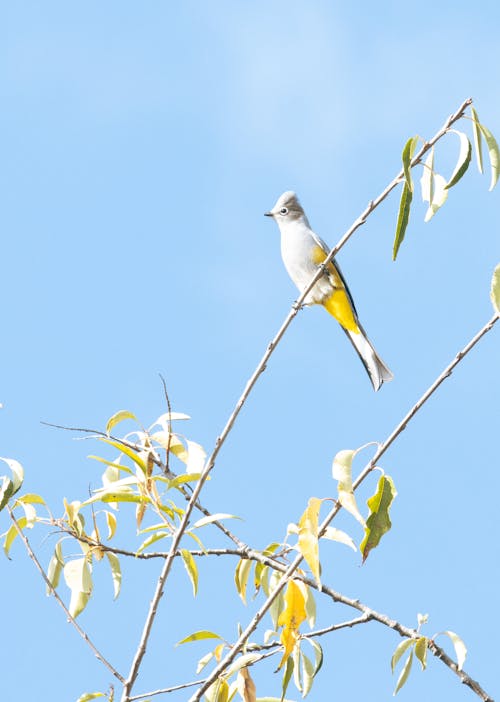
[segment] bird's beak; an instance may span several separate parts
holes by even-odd
[[[264,213],[264,216],[273,217],[274,217],[274,214],[270,211]]]

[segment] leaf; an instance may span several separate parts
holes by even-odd
[[[318,523],[319,513],[322,502],[319,498],[313,497],[309,499],[307,507],[300,519],[299,524],[298,548],[308,565],[319,588],[321,587],[318,539]]]
[[[352,549],[357,552],[357,547],[353,539],[348,534],[341,530],[333,527],[328,526],[323,534],[321,538],[325,538],[334,541],[344,544]]]
[[[281,702],[284,702],[284,697],[294,670],[294,663],[292,658],[287,658],[286,665],[282,681],[282,693]]]
[[[413,184],[411,174],[411,163],[419,138],[416,134],[416,136],[409,138],[405,145],[402,153],[402,157],[403,169],[406,183],[411,194],[413,191]]]
[[[105,513],[106,524],[108,529],[108,533],[107,538],[109,540],[113,537],[116,531],[117,521],[116,517],[113,513],[106,510]]]
[[[136,416],[132,412],[125,410],[120,410],[113,415],[108,421],[106,427],[106,432],[109,436],[114,427],[119,423],[127,419],[131,419],[137,421]]]
[[[9,467],[13,475],[12,479],[13,489],[11,494],[13,495],[19,490],[22,485],[24,478],[24,470],[21,464],[17,460],[8,458],[0,457],[0,460],[4,461]]]
[[[201,671],[210,661],[213,657],[214,655],[212,651],[210,651],[201,658],[198,662],[196,670],[196,674],[198,675]]]
[[[408,638],[400,642],[398,646],[397,646],[391,659],[391,670],[393,674],[395,669],[395,668],[400,659],[405,652],[410,647],[415,645],[415,639]]]
[[[238,673],[237,679],[238,685],[238,691],[242,698],[243,702],[256,702],[256,688],[255,684],[250,675],[248,668],[242,668]]]
[[[300,586],[291,579],[288,583],[286,593],[284,597],[285,608],[278,617],[278,625],[283,627],[279,642],[284,646],[284,653],[279,665],[278,670],[282,667],[294,649],[299,637],[299,632],[300,624],[306,619],[305,602]]]
[[[181,485],[186,483],[195,482],[199,480],[201,473],[192,473],[190,474],[181,474],[170,480],[168,480],[168,489],[178,488]]]
[[[461,671],[465,662],[467,651],[465,644],[461,638],[454,632],[449,630],[445,631],[441,632],[438,635],[442,634],[448,636],[451,640],[454,647],[457,660],[458,669]]]
[[[419,629],[420,627],[428,622],[429,616],[428,614],[424,614],[418,613],[417,616],[417,621]]]
[[[471,109],[473,132],[473,137],[475,148],[478,169],[481,174],[483,173],[482,146],[482,139],[479,119],[476,110],[471,105]]]
[[[491,284],[490,295],[493,306],[495,311],[497,315],[500,315],[500,264],[498,264],[495,269],[493,273]]]
[[[371,550],[378,545],[383,535],[389,531],[392,526],[389,515],[389,511],[393,501],[397,494],[393,481],[388,475],[382,475],[378,482],[376,493],[371,497],[367,501],[370,513],[366,522],[364,538],[360,546],[363,561],[364,563]]]
[[[460,140],[460,150],[458,160],[449,182],[446,184],[445,189],[448,189],[456,185],[463,176],[467,170],[471,161],[472,149],[471,143],[465,133],[455,130],[450,129],[449,131],[458,135]]]
[[[397,684],[395,690],[393,694],[396,695],[397,693],[403,686],[406,682],[409,676],[411,670],[413,658],[413,649],[409,655],[405,663],[402,671],[398,679]]]
[[[298,584],[301,589],[304,596],[305,603],[306,619],[309,626],[312,630],[316,620],[316,601],[313,593],[311,588],[304,583],[298,581],[297,585]]]
[[[303,684],[302,697],[305,698],[311,690],[314,679],[315,673],[315,667],[310,659],[303,653],[302,656],[302,674]]]
[[[246,599],[246,595],[247,583],[252,564],[252,561],[248,559],[241,559],[238,563],[236,567],[234,579],[237,591],[242,601],[245,606],[247,604]]]
[[[147,466],[143,458],[133,449],[129,447],[118,441],[116,441],[103,437],[99,437],[100,440],[112,446],[122,453],[129,457],[141,470],[145,475],[147,471]]]
[[[48,579],[54,589],[58,587],[64,563],[62,551],[61,540],[55,545],[54,553],[49,563],[47,574]],[[51,590],[47,585],[46,592],[47,596],[51,595]]]
[[[196,563],[194,558],[190,552],[186,549],[181,549],[180,553],[185,567],[192,584],[193,590],[193,594],[195,597],[197,593],[198,583],[198,571]]]
[[[92,589],[92,580],[90,568],[87,560],[84,556],[83,558],[75,559],[66,563],[63,569],[65,580],[67,585],[71,591],[71,597],[69,609],[70,615],[75,618],[82,612],[89,600]]]
[[[16,537],[19,535],[15,525],[13,523],[6,533],[4,544],[3,548],[6,556],[9,558],[9,553],[12,545]],[[21,517],[16,520],[18,526],[21,530],[26,527],[27,521],[25,517]]]
[[[492,191],[498,181],[500,162],[500,151],[497,143],[492,133],[484,125],[480,124],[479,126],[481,131],[484,136],[487,145],[490,162],[491,172],[491,179],[489,191]]]
[[[261,653],[247,653],[238,657],[227,669],[224,674],[228,678],[232,676],[233,674],[250,665],[261,659]]]
[[[210,515],[202,518],[195,522],[191,527],[191,529],[199,528],[216,521],[220,521],[223,519],[241,519],[241,517],[234,515],[223,513],[215,513],[217,514]]]
[[[424,202],[429,202],[429,206],[423,222],[428,222],[445,202],[449,192],[445,189],[446,183],[444,177],[434,172],[434,147],[432,147],[424,164],[423,173],[420,182],[421,182],[422,196]]]
[[[208,689],[206,692],[206,697],[209,702],[228,702],[229,692],[229,685],[226,679],[220,676]]]
[[[171,535],[169,531],[157,531],[146,539],[139,547],[136,552],[138,554],[142,553],[144,550],[157,541],[162,539]]]
[[[120,593],[122,578],[121,568],[118,556],[114,553],[106,550],[106,555],[108,559],[111,569],[113,582],[114,594],[114,599],[116,599]]]
[[[45,501],[40,495],[32,493],[26,493],[26,494],[17,498],[17,502],[27,504],[37,504],[46,505]]]
[[[284,606],[284,594],[282,589],[277,597],[275,597],[273,603],[269,609],[269,613],[271,617],[274,629],[278,630],[278,618]],[[276,588],[281,578],[281,573],[273,570],[269,582],[269,588],[267,593],[266,590],[267,582],[265,585],[263,580],[261,580],[266,597],[268,597]]]
[[[174,645],[178,646],[190,642],[208,639],[217,639],[223,641],[222,637],[215,633],[207,630],[200,630],[193,633],[181,640]]]
[[[409,220],[410,210],[413,195],[406,181],[405,182],[402,189],[395,235],[393,246],[393,261],[395,261],[401,244],[403,242]]]
[[[357,507],[356,501],[354,496],[352,478],[352,461],[359,450],[343,450],[337,453],[333,461],[332,470],[333,478],[338,481],[338,499],[340,503],[348,512],[352,514],[363,527],[365,527],[365,522]]]
[[[206,453],[203,447],[199,444],[189,440],[186,441],[188,453],[188,458],[186,468],[186,473],[201,473],[204,467],[206,457]]]
[[[100,692],[96,692],[92,693],[85,693],[81,696],[78,698],[77,702],[90,702],[91,700],[106,696],[104,693]]]
[[[422,636],[417,639],[415,646],[415,654],[417,658],[420,662],[422,666],[422,670],[425,670],[426,666],[427,648],[428,641],[427,637]]]
[[[313,647],[315,655],[315,659],[314,676],[318,673],[322,666],[323,662],[323,653],[322,648],[318,642],[312,638],[306,638],[305,640]]]
[[[13,493],[14,485],[12,481],[6,476],[2,476],[2,486],[0,489],[0,511],[5,507]]]

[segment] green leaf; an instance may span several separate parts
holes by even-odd
[[[332,527],[328,526],[323,534],[321,538],[324,538],[341,543],[351,548],[357,553],[357,547],[353,539],[345,532],[339,529]]]
[[[9,558],[9,553],[12,545],[16,537],[19,535],[15,525],[13,523],[6,533],[6,535],[3,548],[6,556]],[[27,524],[26,517],[21,517],[16,520],[18,526],[21,530],[25,528]]]
[[[471,160],[472,152],[472,147],[470,142],[465,133],[455,130],[448,130],[458,135],[460,140],[460,151],[456,166],[448,183],[446,184],[445,189],[449,189],[458,183],[468,169]]]
[[[491,284],[490,295],[493,306],[495,311],[497,315],[500,315],[500,264],[498,264],[495,269],[493,273]]]
[[[303,684],[302,697],[305,698],[311,690],[313,684],[315,673],[315,667],[310,659],[302,652],[302,676]]]
[[[103,437],[99,437],[100,440],[112,446],[122,453],[129,457],[132,461],[137,464],[143,473],[147,473],[147,468],[146,463],[143,459],[136,451],[120,442],[116,441]]]
[[[397,693],[403,686],[406,682],[409,676],[411,670],[413,658],[413,649],[409,655],[405,663],[402,671],[399,677],[395,690],[393,694],[396,695]]]
[[[397,646],[391,659],[391,670],[393,674],[395,669],[395,668],[400,659],[405,652],[410,647],[415,645],[415,639],[408,638],[400,642],[398,646]]]
[[[312,638],[308,637],[304,639],[313,647],[315,655],[315,659],[314,676],[318,673],[322,666],[323,662],[323,653],[322,648],[318,642]]]
[[[492,191],[498,181],[500,164],[500,151],[497,143],[492,133],[484,125],[479,124],[481,131],[484,136],[487,145],[490,162],[491,172],[491,179],[489,191]]]
[[[162,539],[171,535],[171,533],[167,531],[157,531],[146,539],[139,547],[136,552],[138,554],[142,553],[143,551],[154,543]]]
[[[286,662],[285,669],[283,674],[282,685],[282,694],[281,701],[283,702],[290,680],[294,671],[294,665],[293,658],[289,657]]]
[[[449,630],[447,630],[435,635],[445,635],[449,637],[452,642],[454,647],[457,660],[458,669],[461,671],[465,662],[467,651],[465,644],[461,638],[454,632]]]
[[[188,474],[181,474],[170,480],[168,480],[168,489],[178,488],[181,485],[187,483],[196,482],[200,479],[201,473],[190,473]]]
[[[416,136],[409,138],[405,145],[402,153],[402,157],[403,169],[406,183],[410,192],[413,192],[413,184],[411,174],[411,163],[419,138],[417,134]]]
[[[19,497],[15,500],[20,503],[31,504],[37,504],[46,505],[44,499],[39,495],[32,493],[28,493],[24,495]]]
[[[246,600],[246,596],[247,584],[252,564],[252,561],[248,559],[241,559],[236,566],[234,578],[236,588],[239,595],[243,603],[243,604],[247,604]]]
[[[417,639],[415,646],[415,654],[417,658],[420,662],[422,666],[422,670],[425,670],[426,666],[427,648],[428,640],[426,636],[422,636]]]
[[[93,693],[85,693],[81,696],[78,698],[77,702],[90,702],[90,700],[96,699],[100,697],[104,697],[106,696],[104,693],[100,692],[95,692]]]
[[[48,579],[54,589],[58,587],[62,571],[64,564],[64,560],[62,552],[61,540],[55,545],[54,553],[49,563],[47,574]],[[46,592],[48,597],[51,593],[51,589],[47,585]]]
[[[181,640],[174,645],[178,646],[190,642],[208,639],[215,639],[223,641],[221,636],[211,631],[207,630],[200,630],[193,633]]]
[[[67,562],[64,566],[63,570],[65,581],[71,592],[71,596],[69,608],[70,615],[75,618],[81,613],[89,601],[92,589],[92,578],[89,564],[86,558],[84,557]]]
[[[13,489],[11,494],[13,495],[19,490],[22,485],[24,478],[24,470],[21,464],[17,460],[8,458],[0,457],[0,460],[4,461],[9,467],[13,475],[12,480],[13,485]]]
[[[434,172],[434,147],[432,147],[424,164],[422,177],[420,178],[423,201],[430,203],[425,217],[423,221],[428,222],[445,202],[449,192],[445,189],[446,183],[444,177]]]
[[[389,515],[389,511],[393,501],[397,494],[393,481],[388,475],[383,475],[379,478],[376,493],[366,501],[370,511],[369,517],[366,522],[365,535],[360,547],[364,563],[372,549],[378,545],[383,535],[389,531],[392,526]]]
[[[137,421],[136,416],[132,412],[125,410],[120,410],[113,415],[108,421],[106,427],[106,433],[109,435],[114,427],[119,423],[127,419],[131,419]]]
[[[473,129],[473,137],[475,148],[478,169],[481,174],[483,173],[482,144],[482,138],[479,119],[476,110],[471,106],[472,121]]]
[[[118,556],[114,553],[106,550],[106,555],[110,564],[113,582],[114,595],[114,599],[116,599],[120,593],[122,578],[121,568]]]
[[[258,660],[261,659],[262,654],[258,653],[247,653],[237,657],[236,659],[228,668],[224,673],[225,676],[229,678],[229,677],[243,668],[250,666]]]
[[[217,514],[210,515],[202,518],[195,522],[191,527],[191,529],[199,528],[216,521],[220,521],[223,519],[240,519],[242,518],[235,515],[223,513],[215,513]]]
[[[404,239],[409,220],[410,210],[413,194],[405,180],[401,195],[396,229],[393,247],[393,260],[397,260],[396,259],[400,246]]]
[[[190,552],[185,549],[181,549],[180,553],[187,572],[192,584],[193,590],[193,594],[195,597],[197,593],[198,583],[198,571],[196,563],[194,558]]]
[[[343,450],[337,453],[333,461],[332,470],[333,478],[338,481],[338,499],[343,508],[352,514],[363,527],[365,527],[365,522],[357,507],[353,490],[352,475],[352,463],[354,458],[360,449],[355,450]]]
[[[14,489],[14,485],[12,481],[6,476],[2,476],[2,486],[0,489],[0,511],[6,506],[9,500],[13,493]]]

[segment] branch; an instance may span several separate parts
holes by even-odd
[[[371,201],[366,209],[347,231],[337,245],[331,250],[323,263],[312,278],[310,283],[301,293],[275,336],[269,344],[261,360],[255,369],[220,435],[216,440],[214,449],[207,460],[176,532],[173,537],[170,551],[163,567],[145,624],[142,636],[125,685],[121,702],[127,702],[130,691],[137,676],[145,651],[158,603],[163,593],[163,589],[177,550],[189,522],[190,517],[202,489],[215,464],[218,455],[248,397],[277,345],[282,338],[290,324],[297,314],[308,293],[323,274],[327,266],[334,256],[360,226],[365,223],[366,219],[397,185],[404,176],[403,169],[375,200]],[[417,164],[424,154],[443,136],[453,123],[462,117],[466,108],[472,103],[472,99],[466,99],[455,113],[450,116],[443,126],[430,141],[425,143],[412,162],[412,166]],[[300,558],[291,568],[289,575],[293,573],[300,562]],[[277,586],[276,595],[284,587],[285,581]],[[209,685],[205,684],[202,687],[204,692]]]
[[[90,639],[86,632],[82,629],[71,614],[53,586],[36,556],[26,536],[20,527],[9,505],[7,506],[8,512],[11,519],[19,536],[23,542],[30,558],[39,572],[50,592],[64,611],[69,621],[91,649],[96,657],[121,683],[125,682],[123,677],[100,652]]]
[[[353,484],[353,489],[357,488],[374,468],[376,463],[387,450],[416,414],[446,378],[450,377],[454,369],[487,332],[491,330],[500,317],[496,314],[455,357],[406,415],[389,436],[381,445],[370,462],[361,473]],[[283,572],[283,576],[277,585],[243,632],[236,643],[203,684],[191,698],[189,702],[196,702],[221,673],[230,665],[262,619],[289,579],[295,572],[303,560],[303,556],[299,554],[291,564]],[[336,503],[319,528],[318,535],[322,535],[341,508],[340,502]]]

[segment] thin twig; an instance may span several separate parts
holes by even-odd
[[[19,525],[9,505],[8,512],[11,519],[20,538],[23,542],[29,556],[45,582],[47,587],[65,613],[69,621],[74,627],[93,652],[96,657],[121,683],[125,682],[124,678],[100,652],[83,629],[79,625],[69,611],[50,581],[34,552],[30,544],[28,539]]]
[[[177,691],[200,684],[202,681],[193,681],[181,684],[167,688],[160,689],[152,691],[139,695],[132,696],[128,698],[130,702],[162,694],[166,694]]]
[[[455,357],[406,415],[389,436],[381,445],[370,462],[354,482],[353,489],[357,488],[374,468],[377,462],[407,425],[410,421],[446,378],[450,377],[454,369],[487,332],[490,331],[499,318],[496,314]],[[236,643],[203,684],[190,699],[190,702],[196,702],[221,673],[230,665],[280,593],[303,560],[303,556],[299,554],[284,572],[283,576],[267,599],[242,633]],[[340,503],[336,501],[335,505],[319,527],[319,535],[322,535],[341,508]]]

